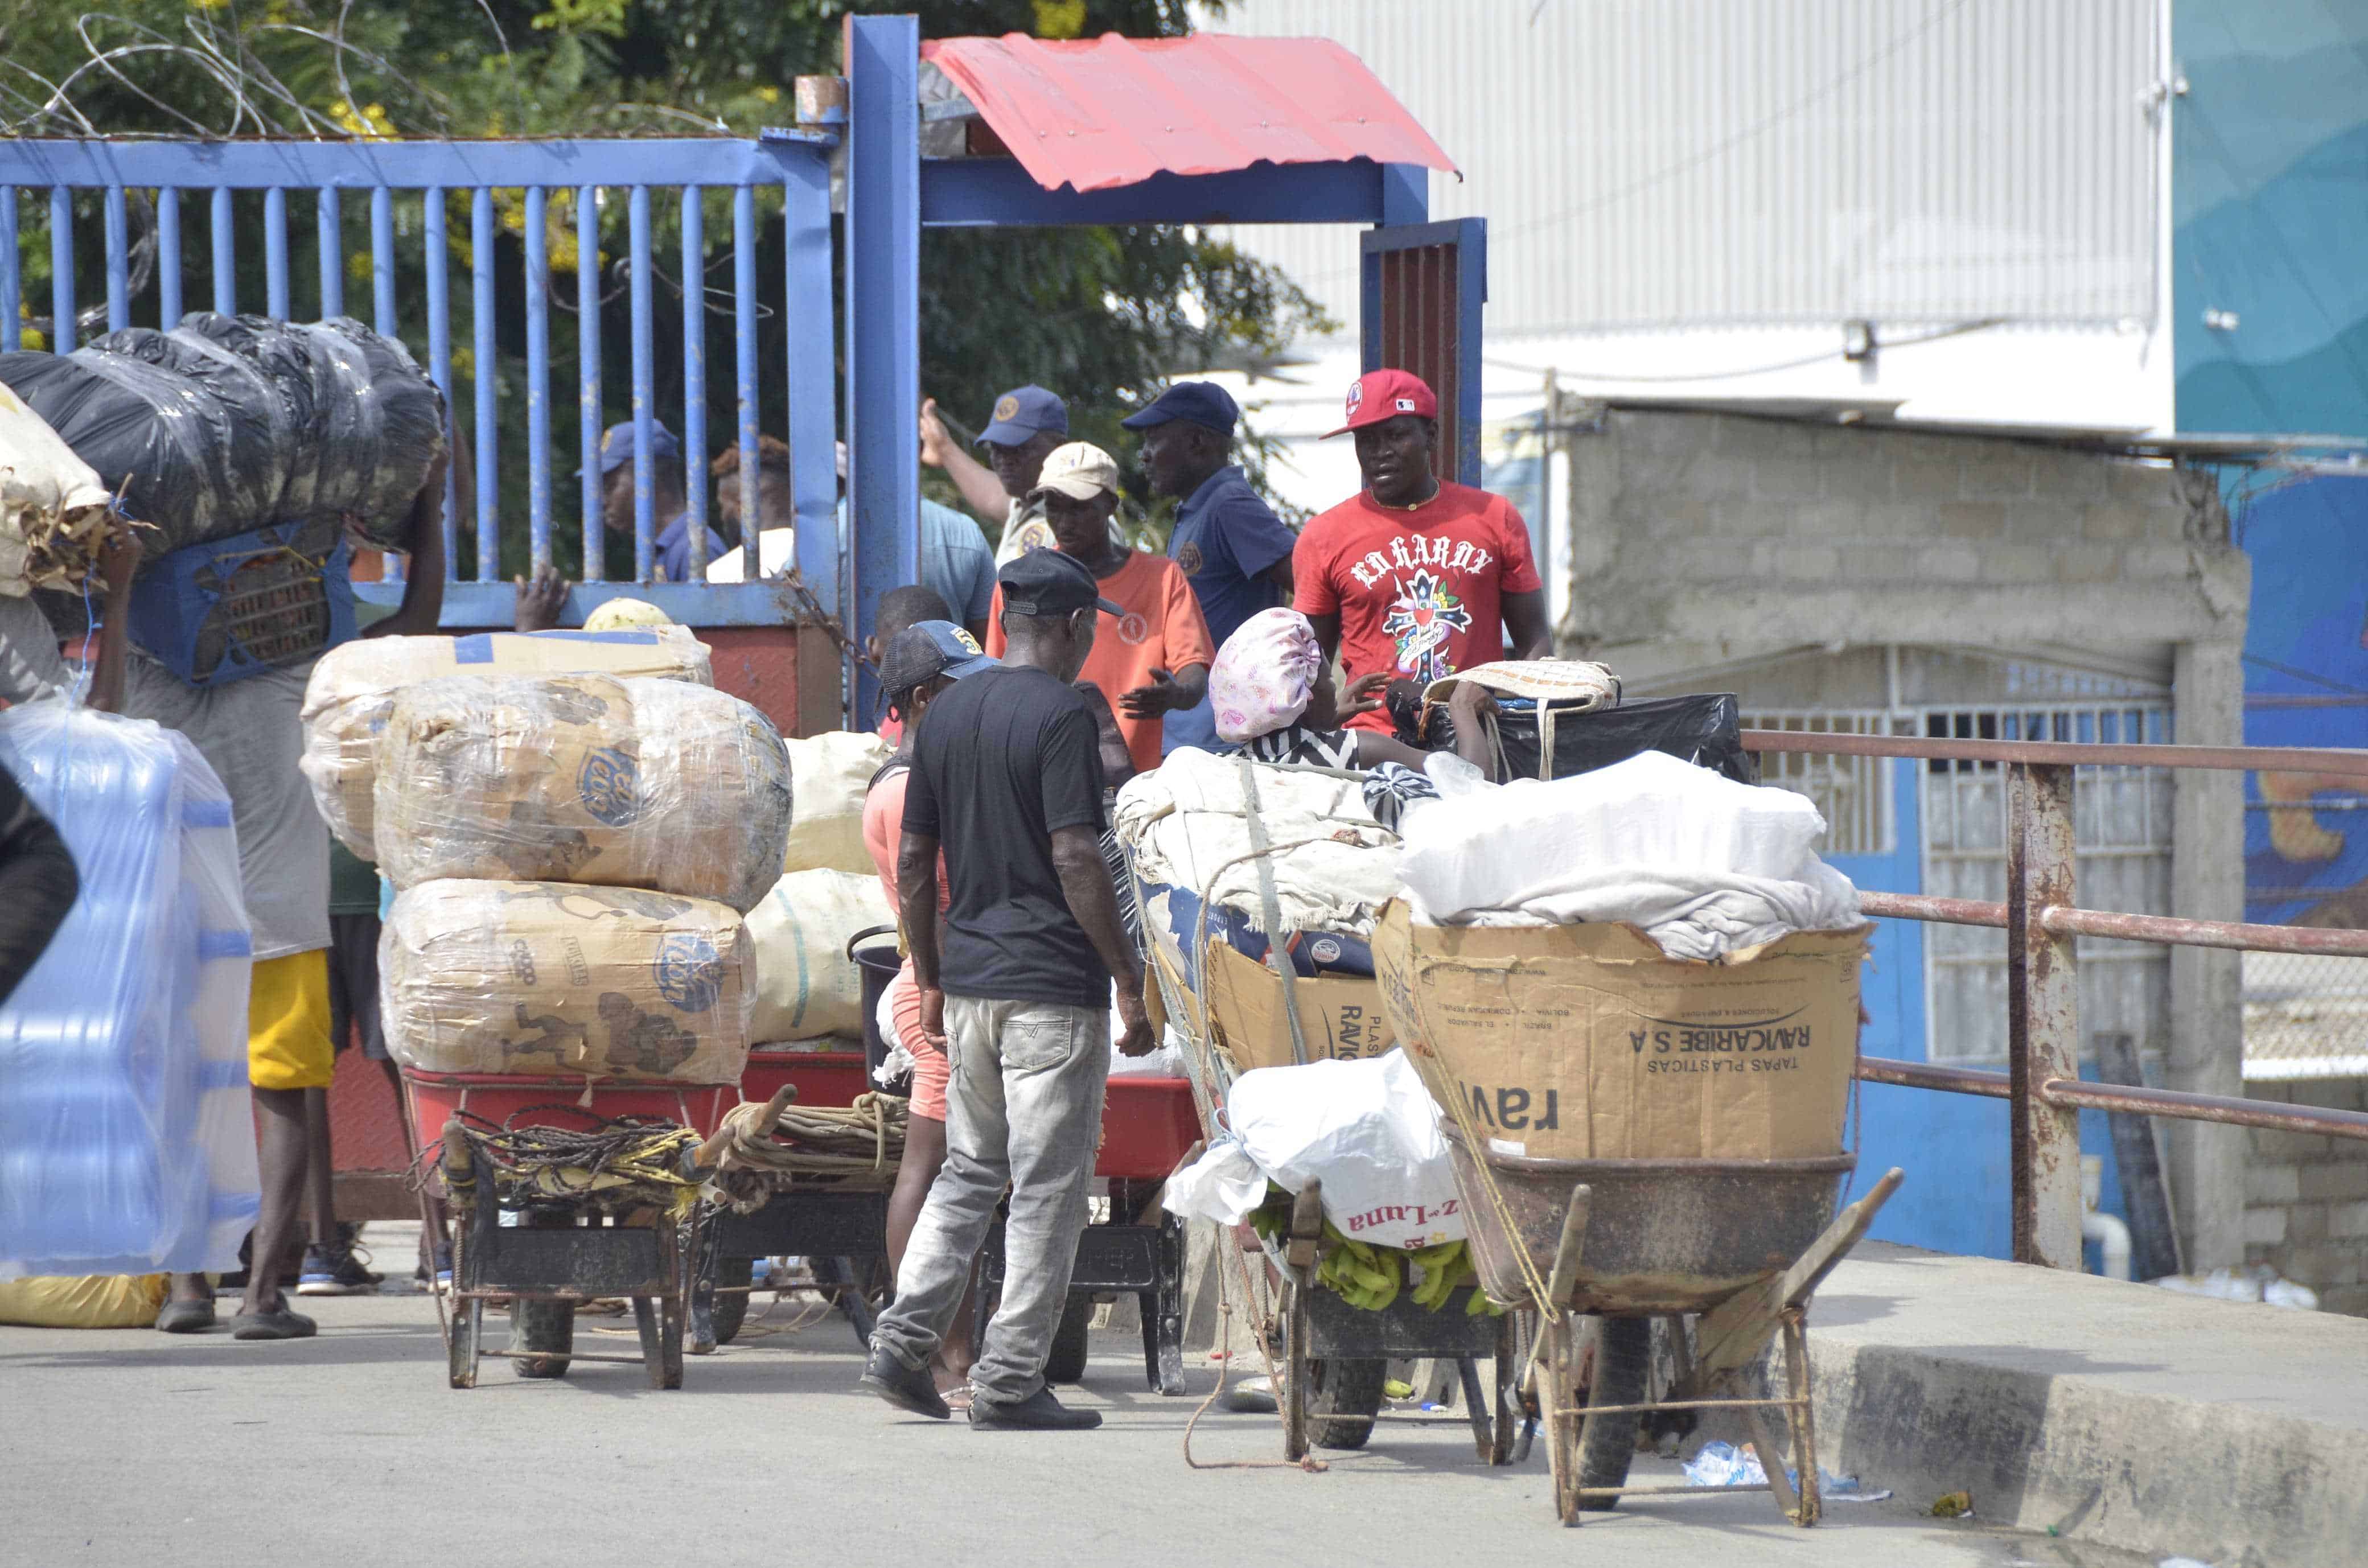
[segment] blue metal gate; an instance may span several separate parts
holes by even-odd
[[[290,258],[289,192],[313,207],[319,317],[346,313],[346,278],[368,276],[371,325],[400,337],[398,229],[417,222],[424,275],[424,344],[412,342],[472,448],[472,495],[447,492],[445,625],[507,625],[513,592],[501,572],[500,421],[495,365],[505,337],[523,328],[527,561],[534,568],[551,562],[554,501],[567,441],[554,437],[550,325],[553,242],[572,239],[553,210],[572,208],[578,340],[575,449],[582,459],[597,451],[606,415],[600,343],[602,212],[621,199],[631,335],[630,416],[637,428],[632,583],[606,582],[598,464],[581,460],[578,496],[585,583],[568,607],[572,622],[602,599],[630,590],[689,626],[783,625],[801,619],[780,583],[655,585],[654,493],[650,452],[661,351],[654,335],[654,214],[670,201],[679,232],[685,302],[675,426],[682,446],[694,578],[704,576],[708,402],[707,213],[729,211],[735,441],[753,454],[772,385],[790,449],[801,574],[831,613],[841,614],[837,509],[835,366],[828,156],[835,136],[771,131],[757,141],[208,142],[116,141],[0,141],[0,350],[20,347],[29,309],[19,274],[20,187],[34,187],[51,251],[50,347],[72,349],[82,334],[74,226],[94,195],[104,233],[105,328],[131,327],[136,312],[169,328],[188,307],[184,221],[203,205],[211,309],[239,310],[238,251],[256,238],[242,228],[234,192],[260,191],[267,314],[290,319],[300,290]],[[757,278],[758,193],[771,191],[781,200],[785,265],[779,304],[765,303]],[[128,210],[132,197],[154,203],[154,277],[135,290]],[[788,347],[782,365],[759,366],[759,313],[781,311]],[[456,251],[465,251],[467,347],[456,352],[450,277]],[[521,241],[524,275],[514,283],[497,275],[497,235],[507,231]],[[344,208],[347,195],[369,207],[367,244],[348,249]],[[473,575],[458,580],[462,501],[473,502]],[[742,515],[757,517],[757,464],[741,464]],[[522,321],[505,321],[496,305],[508,285],[520,289]],[[467,239],[450,234],[450,206],[466,197]]]

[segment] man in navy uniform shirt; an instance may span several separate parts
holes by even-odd
[[[1220,647],[1245,620],[1261,610],[1292,602],[1292,558],[1296,539],[1250,485],[1241,469],[1227,460],[1240,410],[1227,392],[1209,381],[1174,383],[1156,401],[1121,423],[1127,428],[1144,432],[1141,455],[1155,494],[1178,496],[1179,505],[1167,552],[1190,582],[1214,647]],[[1213,746],[1216,733],[1206,696],[1195,708],[1167,715],[1162,751],[1183,745]]]

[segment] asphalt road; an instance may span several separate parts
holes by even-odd
[[[1067,1397],[1105,1413],[1103,1429],[1080,1435],[990,1434],[901,1416],[855,1390],[859,1347],[843,1321],[784,1301],[753,1313],[749,1334],[712,1357],[691,1358],[682,1391],[654,1393],[632,1366],[577,1366],[564,1381],[525,1381],[495,1359],[473,1392],[448,1389],[433,1303],[416,1295],[307,1301],[323,1331],[313,1341],[261,1345],[135,1331],[0,1330],[0,1562],[35,1564],[171,1560],[289,1563],[648,1564],[790,1563],[1139,1564],[1533,1562],[1589,1558],[1635,1568],[1659,1564],[2131,1568],[2122,1554],[1918,1515],[1930,1498],[1829,1506],[1826,1525],[1804,1532],[1782,1521],[1763,1494],[1633,1503],[1570,1532],[1554,1521],[1543,1446],[1520,1467],[1481,1468],[1461,1420],[1385,1419],[1367,1452],[1331,1455],[1329,1471],[1187,1468],[1183,1428],[1214,1376],[1205,1360],[1190,1365],[1191,1398],[1148,1394],[1128,1336],[1099,1334],[1087,1382]],[[1274,1417],[1211,1412],[1192,1439],[1201,1461],[1279,1460]],[[632,1354],[631,1320],[584,1318],[577,1348]],[[1649,1460],[1638,1467],[1676,1480],[1676,1466]]]

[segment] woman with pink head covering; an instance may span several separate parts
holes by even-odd
[[[1251,616],[1224,642],[1211,668],[1207,687],[1223,754],[1246,753],[1258,761],[1361,771],[1392,762],[1420,771],[1426,754],[1385,733],[1342,728],[1345,719],[1380,707],[1379,692],[1389,677],[1386,672],[1362,677],[1351,685],[1345,707],[1308,618],[1293,609],[1275,607]],[[1479,703],[1489,699],[1485,690],[1463,682],[1453,689],[1458,752],[1485,768],[1487,765],[1485,733],[1477,716]]]

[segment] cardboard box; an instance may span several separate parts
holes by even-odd
[[[1839,1153],[1859,1033],[1859,977],[1871,926],[1840,932],[1803,932],[1717,963],[1673,961],[1634,926],[1601,924],[1536,927],[1415,926],[1402,902],[1385,911],[1372,943],[1383,1008],[1436,1099],[1459,1101],[1472,1126],[1501,1153],[1563,1159],[1806,1157]]]
[[[1294,1063],[1292,1042],[1281,977],[1223,942],[1212,941],[1205,969],[1212,1041],[1238,1072]],[[1356,1060],[1381,1056],[1392,1049],[1397,1040],[1383,1011],[1374,981],[1366,978],[1332,976],[1320,979],[1293,977],[1302,1030],[1310,1060]]]

